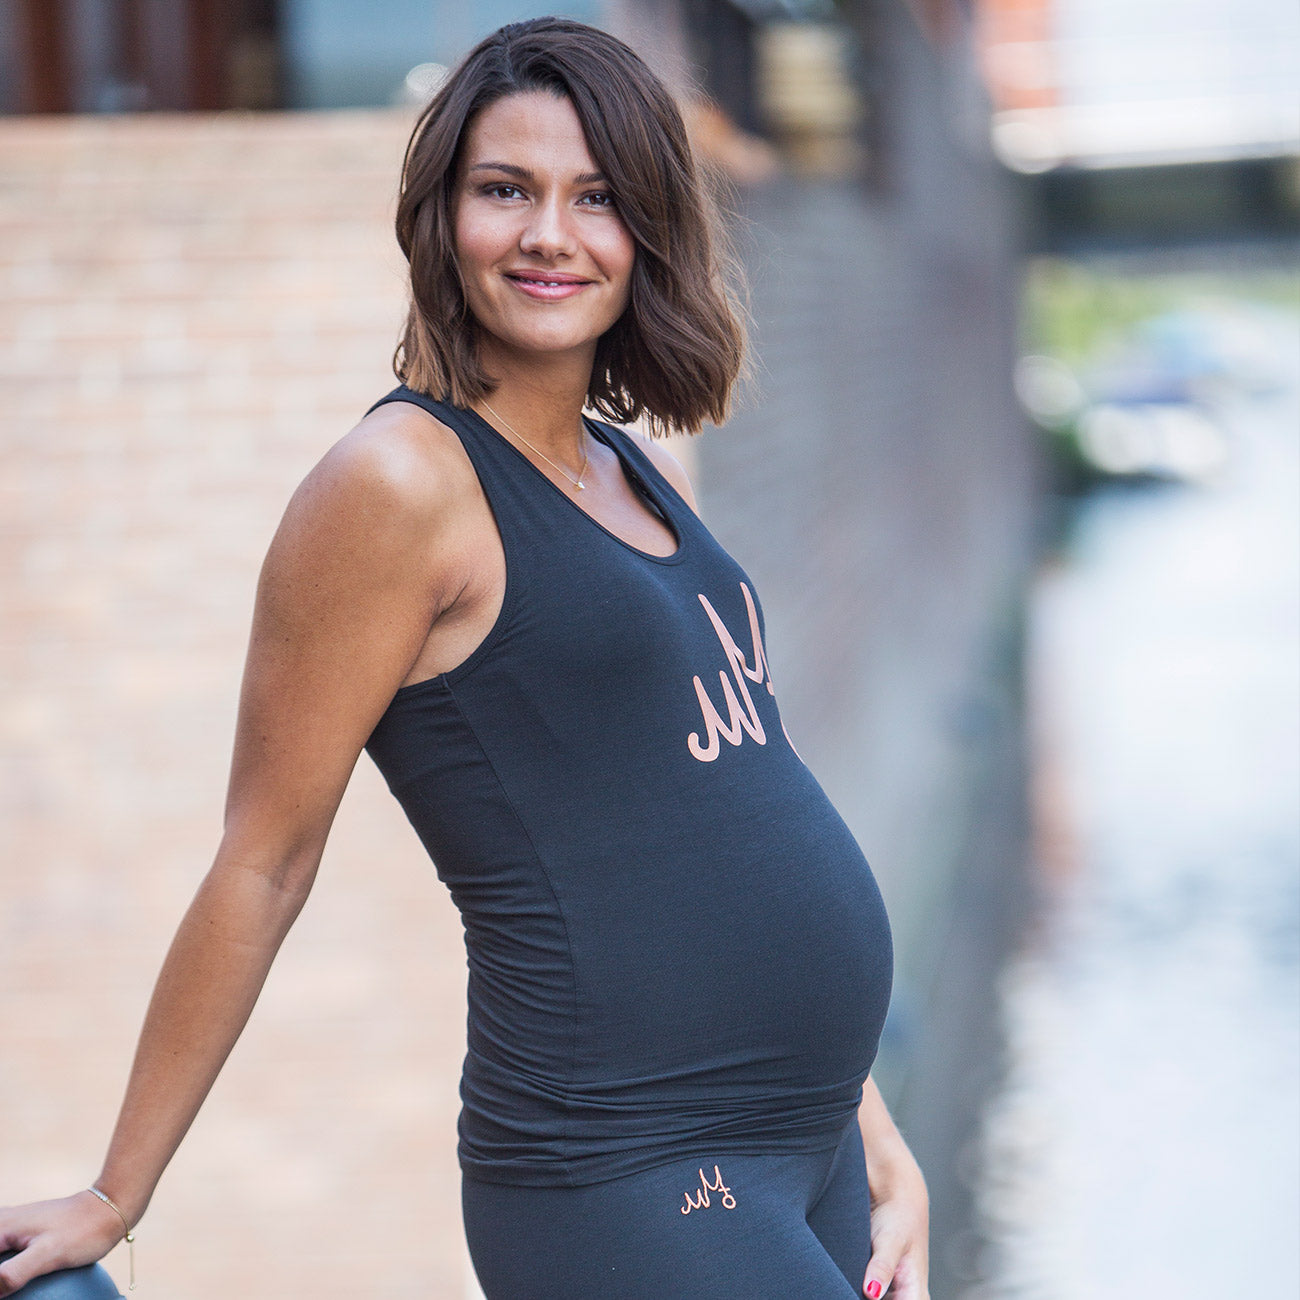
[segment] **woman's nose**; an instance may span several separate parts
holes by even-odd
[[[521,251],[549,257],[574,251],[574,235],[564,206],[561,202],[543,201],[532,208],[520,241]]]

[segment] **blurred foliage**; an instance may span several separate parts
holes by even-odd
[[[1138,422],[1146,422],[1148,442],[1157,436],[1160,403],[1185,406],[1179,417],[1185,441],[1188,423],[1186,408],[1198,407],[1195,377],[1178,367],[1190,358],[1162,354],[1152,326],[1175,317],[1228,318],[1246,303],[1300,314],[1300,265],[1254,249],[1199,253],[1219,260],[1203,267],[1149,253],[1136,257],[1036,258],[1027,263],[1022,287],[1018,392],[1042,438],[1052,492],[1069,500],[1116,481],[1144,484],[1169,478],[1168,473],[1105,464],[1089,446],[1088,422],[1097,416],[1097,403],[1116,403],[1128,410],[1131,437],[1143,432]],[[1078,381],[1078,404],[1070,410],[1068,400],[1056,411],[1043,409],[1042,375],[1052,378],[1052,367]],[[1130,376],[1168,387],[1164,396],[1143,398],[1115,392],[1115,377],[1127,368]]]
[[[1182,271],[1145,268],[1136,271],[1117,261],[1110,264],[1084,263],[1057,258],[1036,258],[1027,265],[1022,302],[1021,352],[1043,352],[1077,368],[1094,357],[1109,343],[1152,317],[1177,309],[1193,309],[1249,299],[1300,311],[1300,270],[1272,266],[1208,271]]]

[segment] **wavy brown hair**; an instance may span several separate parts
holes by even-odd
[[[665,86],[627,45],[605,32],[571,20],[549,17],[506,25],[477,45],[454,70],[418,119],[406,149],[396,221],[397,238],[410,266],[410,309],[393,365],[399,379],[414,390],[466,407],[496,387],[478,359],[478,325],[467,306],[454,250],[453,203],[463,139],[474,116],[504,95],[539,90],[568,98],[578,115],[591,155],[610,184],[618,210],[636,245],[630,300],[622,316],[598,341],[586,404],[606,418],[622,423],[644,418],[651,432],[698,431],[704,420],[722,423],[746,352],[743,315],[732,284],[739,282],[677,106]]]

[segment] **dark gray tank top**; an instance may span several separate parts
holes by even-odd
[[[875,879],[856,842],[784,733],[766,662],[761,609],[748,577],[626,433],[591,420],[588,431],[615,452],[631,485],[674,532],[678,548],[666,558],[644,553],[606,530],[478,415],[399,388],[381,400],[416,403],[456,432],[474,466],[500,530],[508,576],[501,613],[483,643],[458,668],[399,690],[366,745],[446,882],[463,917],[469,970],[468,1050],[463,1071],[459,1154],[465,1172],[484,1180],[530,1186],[594,1183],[696,1153],[810,1151],[834,1146],[856,1109],[889,1003],[893,959],[889,925]]]

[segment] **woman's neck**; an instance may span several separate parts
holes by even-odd
[[[591,367],[582,370],[568,366],[549,365],[545,367],[494,366],[489,362],[485,369],[499,377],[496,386],[476,404],[481,414],[492,415],[545,454],[566,463],[580,461],[583,453],[583,429],[581,413],[586,401]]]

